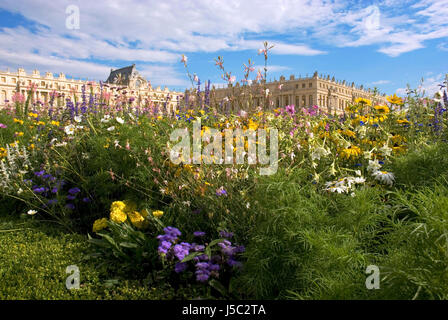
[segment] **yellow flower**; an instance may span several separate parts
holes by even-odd
[[[257,129],[259,125],[251,119],[250,118],[249,123],[248,125],[249,129],[253,130],[257,130]]]
[[[92,230],[93,232],[97,232],[107,227],[107,218],[100,218],[102,219],[97,219],[93,224]]]
[[[355,103],[358,104],[363,104],[371,106],[369,105],[371,105],[371,101],[369,99],[361,98],[357,98],[356,100],[355,98]]]
[[[353,139],[356,135],[356,133],[348,129],[346,129],[341,132],[341,133],[346,136],[351,137],[353,137]]]
[[[35,147],[35,145],[34,144],[30,144],[29,148],[33,150]]]
[[[131,222],[135,227],[139,228],[143,228],[147,226],[148,225],[148,221],[144,220],[146,219],[138,212],[136,211],[128,213],[128,216]]]
[[[60,122],[56,121],[51,121],[51,125],[58,126],[60,125]]]
[[[126,204],[122,201],[116,201],[112,203],[111,206],[110,210],[112,211],[116,210],[120,211],[124,211],[124,210],[126,206]]]
[[[387,97],[387,101],[391,103],[391,104],[402,105],[404,104],[403,99],[399,97],[395,94]]]
[[[110,214],[110,219],[114,222],[118,223],[122,223],[122,222],[126,221],[127,217],[126,213],[120,210],[116,209],[114,210],[112,210]]]
[[[22,126],[24,122],[23,121],[23,120],[18,119],[14,118],[14,122],[17,123],[21,124]]]
[[[388,107],[384,105],[385,106],[375,106],[374,108],[381,114],[387,114],[391,111],[390,110]]]
[[[24,133],[22,132],[15,132],[15,135],[19,137],[24,135]]]
[[[341,155],[342,158],[350,159],[351,158],[356,158],[360,156],[361,154],[361,150],[359,147],[355,146],[349,146],[351,147],[342,150]]]
[[[0,157],[6,157],[7,155],[7,150],[5,148],[1,147],[0,148]]]
[[[397,122],[399,124],[409,124],[410,122],[406,119],[398,119]]]
[[[153,211],[152,213],[154,217],[159,218],[163,216],[164,212],[160,210],[155,210],[157,211]]]
[[[38,117],[38,114],[30,112],[28,115],[31,117],[36,118]]]

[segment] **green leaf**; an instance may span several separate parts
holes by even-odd
[[[202,255],[202,253],[200,252],[196,252],[192,253],[185,257],[181,262],[185,262],[189,261],[198,256]]]
[[[219,292],[225,297],[229,296],[228,295],[228,291],[227,290],[221,283],[214,279],[213,279],[209,281],[209,285],[215,289]]]
[[[129,242],[122,242],[121,241],[120,246],[128,248],[137,248],[138,246],[137,244]]]

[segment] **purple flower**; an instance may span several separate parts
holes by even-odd
[[[206,282],[209,278],[209,273],[207,273],[202,271],[198,272],[197,270],[196,275],[196,277],[197,281],[204,282]]]
[[[51,190],[52,193],[57,193],[58,192],[58,188],[57,187],[53,187]]]
[[[174,254],[179,260],[183,260],[189,253],[191,246],[189,243],[182,242],[181,244],[176,244],[173,249],[174,253]]]
[[[227,195],[227,194],[226,190],[222,187],[216,190],[216,195],[219,196]]]
[[[201,237],[205,235],[205,232],[199,231],[197,231],[192,234],[196,237]]]
[[[80,192],[81,190],[77,187],[76,187],[69,189],[68,192],[73,195],[74,195]]]
[[[197,252],[204,251],[205,247],[204,245],[196,245],[196,244],[192,246],[193,250]]]
[[[36,187],[38,188],[34,188],[33,191],[35,193],[41,193],[45,192],[45,188],[43,187]]]
[[[90,198],[86,197],[85,197],[81,200],[86,203],[87,203],[91,202]]]
[[[167,254],[167,253],[171,246],[172,245],[171,242],[166,241],[162,241],[158,248],[158,252],[161,254]]]
[[[48,204],[53,205],[57,203],[59,201],[56,199],[52,199],[48,201]]]
[[[67,203],[65,207],[71,210],[74,210],[75,208],[74,204],[71,203]]]
[[[70,200],[75,200],[76,198],[76,196],[72,195],[67,195],[67,199]]]
[[[285,107],[286,112],[290,114],[292,117],[295,113],[295,106],[293,105],[289,105]]]
[[[227,262],[229,266],[233,267],[234,266],[238,268],[241,268],[242,267],[242,263],[233,259],[234,258],[229,258],[228,262]]]
[[[44,175],[45,171],[46,170],[40,170],[42,171],[34,172],[35,176],[40,177],[43,175]]]
[[[0,123],[0,128],[7,128],[7,125],[6,125],[2,123]]]
[[[234,234],[231,232],[227,232],[223,230],[219,232],[220,237],[229,239],[233,237]]]
[[[186,270],[188,266],[187,267],[187,263],[177,262],[179,263],[176,263],[175,267],[175,271],[176,273],[180,273]]]

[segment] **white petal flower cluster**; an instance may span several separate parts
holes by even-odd
[[[326,186],[325,190],[327,191],[339,193],[348,193],[358,184],[362,184],[365,182],[365,178],[361,177],[357,177],[349,176],[334,181],[326,182],[325,186]]]

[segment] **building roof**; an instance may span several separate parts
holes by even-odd
[[[109,76],[106,81],[106,83],[117,83],[115,82],[118,78],[119,79],[119,83],[116,84],[128,84],[130,79],[133,74],[135,74],[135,64],[133,64],[133,65],[114,70],[111,69],[110,75]]]

